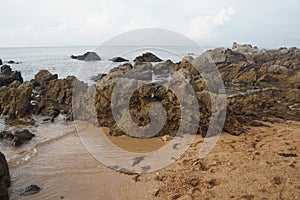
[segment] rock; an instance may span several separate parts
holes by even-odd
[[[162,141],[169,141],[173,139],[172,137],[168,135],[165,135],[161,137]]]
[[[10,176],[9,171],[8,164],[5,157],[3,153],[0,152],[0,199],[3,200],[9,200],[9,196],[7,188],[10,187]]]
[[[134,70],[135,69],[133,73],[134,73],[134,78],[137,80],[152,80],[152,69],[153,67],[151,63],[150,62],[147,62],[143,63],[139,63],[134,66]]]
[[[172,69],[171,67],[174,63],[171,60],[167,60],[167,61],[160,63],[156,64],[153,68],[153,72],[159,74],[167,74],[171,73]]]
[[[88,52],[83,55],[79,55],[77,56],[71,55],[71,58],[74,59],[86,61],[96,61],[101,60],[100,56],[98,54],[94,52]]]
[[[108,59],[113,62],[126,62],[130,61],[126,59],[121,57],[115,57],[111,59]]]
[[[7,87],[1,87],[0,90],[0,113],[4,116],[6,116],[11,119],[28,117],[31,116],[32,106],[30,102],[32,99],[32,86],[29,82],[25,82],[19,85],[17,84]],[[13,86],[17,86],[18,87],[13,87]]]
[[[4,64],[3,63],[1,58],[0,61],[0,65]]]
[[[142,55],[135,58],[134,61],[134,62],[138,61],[139,62],[160,62],[163,60],[161,59],[155,55],[149,52],[143,54]]]
[[[242,44],[242,45],[235,42],[234,42],[232,46],[232,51],[238,52],[244,54],[255,54],[259,52],[258,48],[256,46],[254,47],[253,48],[251,44]]]
[[[227,48],[215,48],[217,49],[207,51],[212,58],[216,64],[225,63],[234,63],[241,62],[241,61],[245,62],[247,61],[246,56],[238,52],[232,51],[231,49]]]
[[[89,77],[91,78],[89,79],[95,82],[97,82],[107,75],[108,74],[104,74],[98,73],[97,75]]]
[[[6,63],[11,64],[20,64],[20,62],[16,62],[12,60],[11,60]]]
[[[3,86],[10,86],[8,85],[15,81],[20,81],[18,82],[23,83],[23,79],[21,75],[21,72],[16,71],[12,71],[10,67],[11,66],[6,65],[2,65],[4,66],[1,66],[0,79],[0,87]]]
[[[0,139],[9,143],[15,146],[19,146],[26,142],[31,140],[31,139],[36,136],[30,132],[30,131],[26,129],[21,129],[23,130],[16,130],[15,132],[7,131],[1,131],[0,134]]]
[[[19,195],[21,196],[28,196],[36,194],[40,192],[41,190],[41,188],[36,185],[31,185],[29,186],[28,186],[24,189],[26,190]]]
[[[34,81],[37,82],[39,86],[41,86],[46,87],[51,80],[55,80],[58,79],[58,75],[57,74],[53,74],[51,73],[47,70],[40,70],[35,76],[35,77]]]
[[[19,130],[14,132],[13,137],[14,135],[12,142],[13,140],[13,142],[15,146],[19,146],[24,143],[31,140],[31,139],[36,136],[29,131],[30,130],[24,129],[23,130]]]

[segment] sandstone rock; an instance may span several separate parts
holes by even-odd
[[[3,200],[9,200],[9,196],[7,188],[10,187],[10,177],[8,165],[5,157],[3,153],[0,152],[0,199]]]
[[[108,59],[113,62],[126,62],[130,61],[126,59],[121,57],[115,57],[111,59]]]
[[[0,90],[0,113],[4,116],[6,116],[12,119],[17,118],[23,118],[31,115],[32,105],[30,104],[32,91],[32,86],[29,82],[25,82],[17,87],[11,87],[14,86],[18,86],[14,84],[14,85],[7,87],[1,87]]]
[[[74,59],[86,61],[96,61],[101,60],[100,56],[98,54],[94,52],[88,52],[83,55],[79,55],[77,56],[71,55],[71,58]]]
[[[21,82],[19,83],[23,83],[23,79],[21,75],[21,72],[16,71],[12,71],[10,67],[11,66],[5,65],[3,65],[2,67],[1,65],[0,82],[0,87],[3,86],[7,86],[11,83],[15,81],[15,80]]]
[[[160,62],[163,60],[161,59],[155,55],[149,52],[145,53],[142,54],[142,55],[135,58],[134,61],[134,62],[138,61],[139,62]]]
[[[51,80],[55,80],[58,79],[58,75],[56,74],[51,74],[49,71],[45,70],[40,70],[35,76],[35,82],[36,82],[41,86],[42,86],[46,87]]]

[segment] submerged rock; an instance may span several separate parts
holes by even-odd
[[[26,190],[19,195],[21,196],[28,196],[36,194],[40,192],[41,190],[41,188],[36,185],[31,185],[29,186],[28,186],[24,189]]]
[[[14,132],[8,131],[1,131],[0,134],[0,139],[10,143],[14,145],[15,146],[19,146],[26,142],[31,140],[31,139],[36,136],[29,131],[30,130],[24,129],[22,130],[18,130]]]
[[[126,59],[121,57],[115,57],[111,59],[108,59],[113,62],[126,62],[130,61]]]
[[[3,200],[9,200],[9,196],[7,188],[10,187],[10,176],[9,171],[8,164],[5,157],[3,153],[0,152],[0,199]]]
[[[163,60],[161,59],[155,55],[149,52],[145,53],[142,54],[142,55],[135,58],[134,61],[135,62],[160,62]]]
[[[12,60],[11,60],[6,63],[11,64],[20,64],[22,62],[16,62]]]
[[[79,55],[77,56],[71,55],[71,58],[74,59],[86,61],[94,61],[101,60],[100,56],[96,53],[94,52],[88,52],[83,55]]]

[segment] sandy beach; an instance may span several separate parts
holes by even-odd
[[[298,199],[300,192],[299,184],[300,176],[299,172],[300,166],[299,157],[286,157],[278,155],[278,153],[292,153],[299,154],[300,148],[299,122],[274,119],[269,122],[263,122],[264,126],[252,127],[247,127],[248,133],[240,136],[233,136],[223,132],[211,153],[203,159],[198,159],[199,149],[204,139],[198,135],[191,146],[181,158],[166,168],[150,173],[138,175],[129,175],[112,170],[102,164],[86,151],[75,130],[60,140],[55,141],[39,148],[37,154],[31,160],[11,169],[12,185],[10,191],[11,199],[109,199],[243,199]],[[164,143],[160,138],[140,140],[127,137],[114,137],[108,136],[114,143],[125,149],[132,151],[138,151],[139,149],[136,144],[148,145],[148,151],[152,151],[150,147],[156,148]],[[40,193],[30,197],[20,197],[19,194],[27,184],[38,184],[42,189]],[[86,131],[99,131],[99,128],[89,125]]]

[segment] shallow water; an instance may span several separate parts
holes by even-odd
[[[120,173],[105,166],[91,155],[84,147],[76,131],[71,131],[55,139],[47,141],[41,145],[36,146],[36,152],[28,161],[15,165],[10,168],[11,174],[12,185],[10,189],[10,193],[11,199],[73,199],[144,199],[151,199],[152,190],[148,190],[148,185],[153,183],[140,183],[133,185],[132,176]],[[41,193],[28,197],[23,197],[19,196],[27,185],[35,184],[42,188]],[[72,128],[68,125],[60,125],[61,129],[67,130],[67,128]],[[60,127],[50,126],[47,128],[54,130]],[[87,129],[92,132],[98,130],[97,128]],[[153,139],[149,144],[155,146]],[[157,139],[156,142],[161,144],[161,140]],[[125,140],[121,136],[120,140]],[[131,145],[129,142],[127,145]]]

